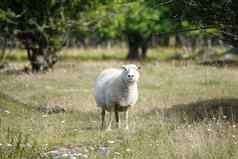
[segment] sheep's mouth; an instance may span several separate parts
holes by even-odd
[[[130,83],[132,83],[136,81],[133,79],[130,79],[126,80]]]

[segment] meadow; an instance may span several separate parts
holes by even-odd
[[[87,61],[89,55],[82,55],[81,59],[60,61],[52,71],[38,74],[25,73],[18,69],[25,66],[27,62],[11,62],[17,70],[0,72],[0,158],[53,158],[57,155],[61,158],[98,158],[127,159],[209,159],[234,159],[238,157],[238,126],[237,122],[238,110],[238,68],[226,66],[221,67],[197,65],[192,62],[161,62],[157,60],[133,62],[142,67],[139,85],[140,96],[137,105],[130,110],[129,120],[130,130],[112,128],[110,132],[100,130],[100,109],[96,108],[94,97],[94,82],[99,72],[108,67],[119,67],[123,64],[132,62],[122,60],[123,55],[116,54],[118,60],[112,60],[109,56],[101,55],[102,59],[96,60],[92,58]],[[41,107],[53,107],[55,106],[63,107],[64,112],[54,113],[49,113],[42,111]]]

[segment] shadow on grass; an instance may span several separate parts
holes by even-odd
[[[3,75],[19,75],[30,74],[34,73],[29,69],[31,68],[25,67],[21,68],[7,68],[0,70],[0,73]]]
[[[4,107],[10,107],[9,105],[16,107],[22,107],[30,109],[32,109],[32,108],[31,106],[16,99],[2,92],[0,92],[0,108],[3,107],[2,103],[3,105],[4,103]]]
[[[218,60],[215,60],[211,61],[197,62],[199,63],[197,64],[209,66],[222,67],[227,67],[225,66],[233,67],[237,67],[238,65],[238,61],[228,61]]]
[[[238,122],[238,98],[221,98],[219,99],[212,99],[199,101],[186,104],[181,104],[175,105],[170,108],[165,109],[153,110],[148,114],[152,115],[156,113],[160,113],[164,115],[165,119],[173,119],[177,120],[181,122],[197,122],[207,120],[216,120],[220,119],[234,122]]]

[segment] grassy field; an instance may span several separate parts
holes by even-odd
[[[72,158],[69,151],[77,151],[74,158],[83,158],[146,159],[218,159],[233,159],[238,158],[238,127],[237,123],[238,105],[238,67],[221,67],[201,66],[190,63],[180,63],[176,62],[166,63],[156,61],[148,63],[136,63],[142,66],[139,86],[140,92],[140,97],[137,105],[130,110],[130,130],[114,129],[110,132],[106,132],[99,129],[100,121],[100,110],[95,106],[94,95],[94,84],[97,74],[103,69],[111,66],[118,67],[127,62],[110,60],[104,61],[87,61],[75,62],[70,61],[58,63],[53,71],[40,74],[25,74],[20,71],[0,72],[0,158],[50,158],[45,156],[47,152],[55,150],[64,152],[62,158]],[[48,114],[41,111],[37,108],[47,106],[52,107],[56,105],[63,107],[66,112]],[[16,68],[22,67],[25,63],[15,63]]]
[[[127,54],[128,51],[126,47],[123,48],[121,47],[116,46],[109,49],[100,47],[96,48],[66,48],[62,50],[59,54],[60,59],[69,60],[85,61],[92,60],[96,61],[113,60],[123,60],[126,58]],[[184,52],[184,49],[182,48],[156,47],[158,48],[151,48],[148,50],[147,57],[147,61],[164,60],[169,60],[175,58],[176,58],[174,54]],[[26,50],[22,49],[13,49],[5,51],[7,52],[5,59],[11,61],[27,61],[27,54]],[[225,50],[225,48],[221,48],[220,47],[216,48],[213,48],[219,52],[221,52]],[[185,52],[184,56],[188,58],[188,59],[192,57],[192,55],[187,53],[187,55]]]

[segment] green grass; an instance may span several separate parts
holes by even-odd
[[[112,60],[125,60],[128,52],[127,48],[115,47],[108,49],[98,47],[100,48],[69,48],[61,50],[59,53],[60,60],[75,60],[86,61],[91,60],[95,61]],[[175,52],[181,50],[181,48],[164,48],[158,47],[160,48],[152,48],[148,50],[147,59],[145,60],[149,61],[162,60],[162,61],[166,60],[170,60],[172,56],[173,56]],[[27,54],[26,50],[20,49],[11,49],[13,50],[8,50],[6,56],[6,60],[11,61],[27,61]]]
[[[112,60],[116,60],[121,61],[126,59],[128,50],[126,47],[121,47],[115,46],[111,48],[105,48],[101,47],[95,48],[67,48],[63,49],[58,53],[59,57],[60,60],[64,60],[89,61],[97,61]],[[160,61],[187,60],[195,60],[196,56],[198,55],[197,53],[201,48],[194,50],[190,52],[186,51],[184,48],[178,47],[171,48],[169,47],[155,47],[157,48],[152,48],[148,49],[147,56],[147,58],[142,61],[148,62],[160,60]],[[7,50],[7,52],[5,60],[12,61],[17,61],[19,62],[28,60],[26,50],[22,49],[10,49],[12,50]],[[222,56],[226,49],[228,48],[222,47],[215,47],[213,48],[217,53],[217,57]]]
[[[12,136],[14,139],[13,146],[19,143],[35,145],[32,149],[21,150],[20,148],[11,148],[7,151],[0,148],[0,152],[6,152],[4,159],[8,155],[13,154],[14,158],[21,158],[19,151],[24,156],[32,156],[42,154],[57,147],[74,147],[80,145],[80,150],[90,158],[101,158],[142,159],[146,158],[177,159],[177,158],[196,159],[229,158],[234,159],[238,157],[238,126],[236,122],[238,98],[237,99],[238,89],[238,73],[237,68],[202,66],[186,63],[173,62],[169,63],[157,62],[143,63],[135,62],[142,66],[140,84],[139,82],[140,97],[136,106],[130,110],[130,130],[114,129],[110,132],[101,131],[99,128],[100,122],[100,110],[95,106],[94,95],[94,84],[97,74],[105,68],[110,67],[118,67],[127,62],[110,60],[104,61],[70,61],[58,63],[53,71],[40,74],[29,74],[0,72],[0,141],[6,148],[7,144],[12,142],[5,136]],[[37,108],[42,105],[47,104],[52,106],[59,105],[65,108],[67,112],[55,114],[47,114],[40,112]],[[103,154],[99,151],[102,147],[106,147],[110,150],[108,154]],[[21,67],[26,63],[16,63],[16,67]]]
[[[5,59],[11,61],[26,61],[27,59],[27,54],[26,50],[22,49],[10,49],[6,51],[6,55]]]
[[[127,53],[128,52],[127,48],[114,47],[110,49],[100,48],[94,49],[96,48],[78,49],[74,49],[74,48],[62,50],[61,55],[61,59],[68,60],[78,60],[85,61],[92,60],[96,61],[111,60],[120,60],[118,61],[124,60],[126,59]],[[172,54],[174,54],[174,53],[176,49],[166,48],[153,48],[148,50],[147,57],[146,61],[154,61],[159,59],[161,60],[165,60],[169,59]]]

